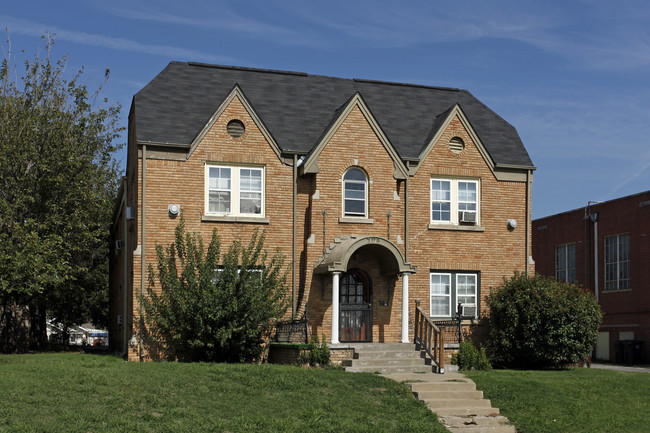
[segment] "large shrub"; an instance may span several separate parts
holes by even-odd
[[[488,296],[487,303],[489,309],[491,361],[495,364],[509,367],[524,368],[555,367],[577,362],[586,356],[594,346],[602,316],[599,306],[591,293],[578,286],[540,276],[529,277],[518,273],[506,280]]]
[[[263,337],[270,329],[275,319],[280,318],[286,310],[285,291],[286,273],[283,269],[283,258],[278,252],[269,259],[263,248],[264,234],[254,233],[246,247],[235,241],[221,257],[221,241],[215,229],[212,234],[211,242],[205,250],[200,236],[185,232],[183,217],[175,230],[175,242],[163,250],[162,246],[157,245],[158,272],[149,267],[150,285],[147,296],[142,299],[149,333],[150,350],[158,350],[165,359],[189,362],[249,362],[261,357]]]

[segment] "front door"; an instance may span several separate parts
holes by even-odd
[[[341,275],[340,282],[340,340],[343,342],[368,342],[372,341],[372,297],[371,282],[369,277],[363,270],[355,269]]]

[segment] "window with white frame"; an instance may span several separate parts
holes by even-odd
[[[575,242],[570,244],[556,246],[555,251],[555,273],[557,281],[573,282],[576,281],[576,246]]]
[[[359,217],[366,218],[368,213],[368,180],[366,174],[361,169],[353,167],[346,171],[343,177],[343,217]]]
[[[605,237],[605,291],[610,291],[626,289],[630,289],[630,235],[628,233]]]
[[[430,316],[436,318],[450,318],[455,316],[458,303],[461,303],[465,307],[473,307],[475,317],[478,310],[478,294],[479,282],[478,273],[468,272],[430,272]]]
[[[206,165],[206,214],[225,215],[264,216],[264,169],[260,167],[229,166],[215,165]]]
[[[479,182],[476,180],[431,178],[431,223],[436,224],[475,224],[478,222],[479,210]]]

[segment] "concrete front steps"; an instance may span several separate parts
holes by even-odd
[[[355,354],[354,359],[343,362],[346,371],[377,373],[401,383],[407,383],[415,397],[426,403],[431,410],[438,415],[440,421],[451,433],[516,433],[514,426],[510,425],[508,419],[500,414],[498,408],[493,408],[490,401],[484,398],[482,391],[476,390],[475,383],[462,374],[454,370],[454,366],[446,366],[444,374],[437,374],[437,366],[412,344],[388,343],[369,343],[355,346]]]
[[[354,359],[348,360],[344,360],[342,364],[347,372],[363,372],[384,374],[407,373],[430,373],[438,368],[426,357],[424,353],[416,350],[415,344],[407,343],[365,343],[353,345],[355,350]]]

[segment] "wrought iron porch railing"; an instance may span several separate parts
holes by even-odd
[[[421,350],[425,350],[430,357],[437,365],[439,373],[444,373],[444,328],[440,328],[434,324],[424,312],[420,306],[420,300],[416,300],[415,316],[415,323],[414,340]]]

